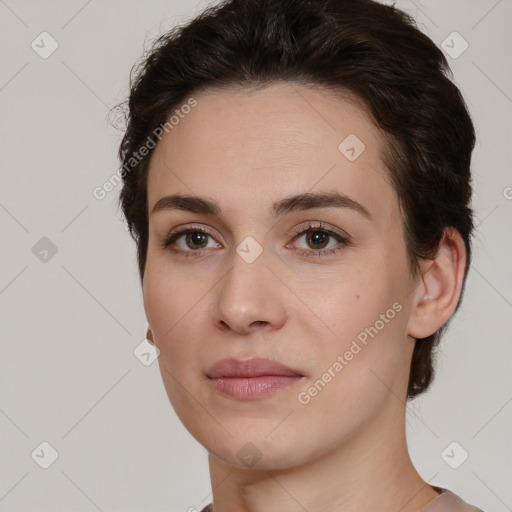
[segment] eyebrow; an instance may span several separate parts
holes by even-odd
[[[371,221],[372,217],[368,210],[360,203],[339,192],[336,191],[332,192],[304,193],[287,197],[276,202],[271,206],[270,213],[272,217],[278,217],[288,213],[316,208],[346,208],[357,212],[366,218]],[[155,204],[151,211],[151,215],[159,211],[166,210],[182,210],[194,213],[220,216],[222,210],[218,203],[213,200],[204,197],[179,194],[173,194],[161,198]]]

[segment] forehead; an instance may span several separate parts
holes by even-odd
[[[148,205],[149,211],[162,196],[175,193],[206,195],[220,203],[227,216],[241,213],[264,212],[270,204],[285,196],[312,191],[337,190],[363,204],[380,223],[392,221],[396,217],[397,201],[388,180],[382,157],[386,142],[382,134],[371,121],[361,104],[355,97],[323,89],[288,83],[279,83],[259,89],[245,89],[206,90],[192,96],[198,103],[164,135],[152,154],[148,176]]]

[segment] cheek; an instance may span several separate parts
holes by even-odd
[[[195,323],[191,319],[199,313],[201,295],[193,283],[185,282],[176,275],[166,272],[154,272],[150,265],[145,273],[143,292],[144,309],[156,343],[161,352],[159,359],[161,363],[165,363],[171,369],[187,361],[187,350],[192,350],[191,344],[186,340],[195,336],[193,331]]]
[[[317,280],[315,285],[309,288],[307,298],[317,316],[323,321],[324,325],[330,328],[326,331],[325,342],[338,340],[338,348],[343,348],[343,344],[363,333],[360,338],[364,338],[365,329],[369,328],[378,322],[379,332],[385,324],[386,331],[390,322],[383,324],[380,320],[381,315],[385,316],[384,321],[396,318],[396,311],[392,309],[394,303],[400,296],[398,292],[397,279],[385,270],[386,266],[376,261],[372,262],[370,258],[366,260],[339,268],[321,283]]]
[[[154,332],[160,333],[160,342],[166,342],[168,338],[172,338],[176,330],[180,327],[180,323],[190,321],[188,315],[193,314],[203,294],[200,281],[186,278],[173,266],[166,262],[164,257],[152,254],[152,251],[148,251],[148,258],[144,276],[143,291],[144,307],[148,321]]]
[[[375,394],[388,393],[388,387],[407,362],[404,357],[406,345],[407,313],[400,291],[403,287],[399,274],[395,275],[385,264],[373,265],[368,264],[363,266],[366,272],[360,272],[356,269],[345,272],[336,280],[331,281],[328,293],[324,295],[324,300],[317,300],[317,313],[329,330],[323,329],[326,334],[322,336],[323,342],[317,345],[318,363],[315,368],[317,378],[328,372],[325,377],[329,382],[328,386],[336,396],[336,400],[342,399],[350,408],[354,405],[352,401],[356,396],[360,400],[371,399]]]
[[[343,432],[347,437],[360,430],[378,416],[390,399],[395,400],[401,393],[399,382],[403,381],[401,376],[408,363],[401,338],[404,323],[402,316],[404,311],[397,312],[393,309],[389,310],[387,323],[379,319],[381,308],[369,301],[364,301],[362,294],[355,315],[343,314],[340,318],[337,338],[334,342],[321,345],[316,354],[315,372],[311,376],[308,386],[302,389],[301,404],[310,401],[305,405],[301,405],[307,423],[314,417],[314,425],[322,425],[322,435],[325,441],[338,439]]]
[[[200,413],[195,404],[190,400],[189,393],[196,394],[197,378],[202,370],[197,363],[197,355],[200,349],[194,340],[201,340],[201,336],[195,331],[197,323],[193,321],[194,316],[201,314],[198,310],[201,306],[200,299],[201,294],[194,293],[193,286],[189,283],[185,283],[176,276],[152,271],[150,266],[145,273],[143,292],[144,307],[148,321],[153,333],[155,342],[160,351],[158,361],[163,382],[169,399],[174,409],[185,425],[189,424],[191,415]]]

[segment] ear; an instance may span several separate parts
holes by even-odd
[[[466,261],[466,252],[464,242],[459,232],[454,227],[445,229],[436,257],[432,260],[424,260],[421,265],[422,270],[421,281],[414,291],[411,313],[408,326],[408,334],[412,337],[418,339],[427,337],[433,334],[449,320],[456,308],[461,292]]]
[[[146,335],[146,339],[153,345],[155,345],[153,337],[153,334],[150,327],[148,326]]]

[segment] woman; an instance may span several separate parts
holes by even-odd
[[[472,216],[470,162],[475,140],[473,124],[458,88],[447,78],[448,65],[441,51],[398,9],[368,0],[227,0],[160,38],[146,57],[131,85],[127,130],[120,147],[123,183],[120,202],[135,240],[150,342],[158,348],[161,374],[171,404],[186,428],[208,451],[213,500],[203,511],[364,511],[394,512],[479,511],[448,489],[428,485],[415,470],[408,453],[405,434],[405,403],[427,390],[433,378],[432,353],[460,303],[471,258]]]

